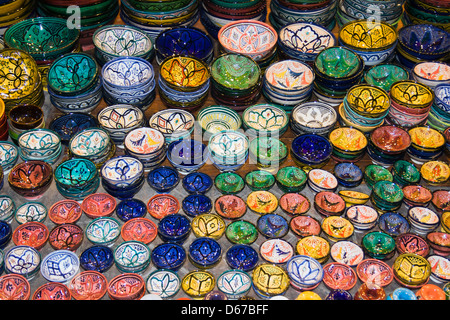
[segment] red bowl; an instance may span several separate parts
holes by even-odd
[[[49,164],[43,161],[35,160],[28,161],[22,162],[12,168],[8,176],[8,182],[12,190],[18,194],[29,200],[35,200],[40,198],[51,185],[53,174],[53,169]]]
[[[323,281],[326,286],[331,289],[335,289],[350,290],[356,285],[358,278],[356,272],[349,266],[345,264],[336,262],[331,262],[323,267],[324,273]]]
[[[371,142],[378,148],[386,152],[393,153],[400,153],[408,149],[411,143],[411,138],[407,131],[399,127],[395,126],[384,125],[377,128],[371,132],[370,137]]]
[[[450,191],[446,190],[434,190],[433,193],[432,199],[431,201],[437,212],[442,214],[442,213],[446,211],[450,211]]]
[[[34,293],[31,300],[71,300],[71,294],[67,286],[61,283],[55,282],[49,282],[39,287]]]
[[[94,219],[100,217],[110,216],[114,211],[116,207],[117,203],[116,199],[112,196],[106,193],[95,193],[88,196],[82,201],[81,206],[82,210],[89,218]]]
[[[108,285],[107,291],[109,296],[111,300],[139,300],[145,293],[145,282],[143,278],[139,274],[131,273],[123,273],[111,279]]]
[[[145,218],[134,218],[129,220],[122,226],[121,231],[121,235],[124,241],[129,241],[134,240],[142,242],[148,245],[150,243],[156,238],[157,234],[157,226],[154,222],[149,219]]]
[[[314,207],[321,215],[326,216],[336,215],[340,216],[345,211],[346,205],[344,199],[339,195],[335,193],[328,191],[321,191],[316,194],[314,198]]]
[[[63,199],[53,204],[48,211],[48,215],[50,220],[55,224],[74,223],[79,220],[83,212],[80,205],[77,201],[68,199]]]
[[[65,250],[76,251],[77,248],[80,247],[84,237],[83,229],[75,224],[63,224],[57,226],[50,231],[49,238],[49,242],[53,249],[58,250]]]
[[[430,111],[431,107],[431,104],[428,106],[424,108],[409,108],[405,106],[399,104],[392,100],[391,101],[391,105],[390,107],[402,112],[403,112],[409,115],[421,115],[426,114]]]
[[[69,289],[72,296],[75,300],[99,300],[106,294],[108,287],[108,282],[106,277],[101,273],[97,271],[91,270],[87,270],[89,271],[84,271],[76,275],[71,281],[69,285]]]
[[[407,205],[412,206],[427,206],[430,201],[431,201],[433,196],[431,190],[430,190],[426,187],[419,185],[410,185],[403,187],[402,192],[403,190],[404,198],[403,200]]]
[[[14,231],[12,237],[13,241],[16,246],[20,245],[24,245],[32,247],[36,249],[36,250],[40,250],[46,243],[49,237],[49,230],[45,224],[35,221],[31,221],[22,224],[17,227]]]
[[[6,274],[0,277],[0,300],[29,300],[31,293],[31,289],[30,284],[25,277],[18,274]]]
[[[444,232],[434,231],[436,232],[431,232],[426,235],[426,239],[430,246],[433,250],[435,254],[443,256],[447,256],[450,255],[450,234]]]
[[[316,219],[310,216],[303,215],[299,215],[294,217],[290,220],[289,226],[291,231],[301,238],[304,237],[314,235],[318,236],[320,234],[321,230],[320,222]]]
[[[231,220],[238,219],[245,214],[247,210],[247,206],[245,201],[238,196],[234,195],[222,195],[216,199],[214,205],[216,213],[223,218]]]
[[[178,213],[180,209],[180,204],[176,197],[169,194],[157,194],[150,199],[147,204],[147,209],[150,215],[156,219],[161,219],[168,215]]]
[[[396,244],[396,248],[399,254],[408,253],[414,253],[426,257],[430,251],[430,247],[426,240],[420,236],[416,234],[410,233],[405,233],[397,236],[395,240]]]

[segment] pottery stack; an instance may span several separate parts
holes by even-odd
[[[333,29],[336,23],[336,19],[335,18],[339,1],[335,0],[316,0],[312,1],[284,0],[273,0],[270,4],[270,8],[271,10],[269,16],[270,21],[274,28],[278,30],[287,24],[299,22],[306,22],[315,24],[323,27],[329,30]]]
[[[403,159],[411,143],[411,138],[406,130],[396,126],[383,125],[371,132],[367,149],[367,153],[372,160],[373,163],[386,167],[393,165],[396,162]]]
[[[433,161],[438,160],[443,153],[445,146],[445,139],[444,135],[440,132],[430,127],[424,126],[417,126],[407,130],[411,138],[411,144],[407,151],[411,161],[417,164],[422,164],[428,161]]]
[[[449,101],[450,93],[450,84],[442,84],[435,87],[434,90],[435,97],[429,113],[427,121],[427,125],[439,131],[444,132],[450,125],[450,99]]]
[[[0,5],[0,13],[1,11],[0,20],[1,25],[0,28],[0,35],[4,35],[7,28],[16,23],[25,19],[30,18],[34,15],[35,10],[36,6],[36,1],[21,1],[15,0],[17,1],[2,1]]]
[[[390,0],[386,1],[362,0],[344,0],[339,3],[337,14],[337,20],[339,27],[351,21],[376,17],[377,20],[385,22],[396,27],[401,19],[403,12],[403,5],[406,0]]]
[[[196,0],[188,0],[164,2],[126,0],[121,2],[120,11],[120,17],[125,24],[135,27],[145,32],[153,41],[161,32],[172,27],[187,26],[192,26],[199,20],[199,9],[200,1]]]
[[[433,0],[406,0],[404,7],[403,23],[406,25],[429,24],[433,25],[450,32],[450,17],[448,13],[450,8],[449,4],[445,2]]]
[[[265,22],[267,13],[266,2],[262,0],[248,1],[242,1],[238,2],[229,0],[221,1],[223,0],[206,0],[201,2],[200,13],[200,21],[208,33],[215,39],[217,39],[218,33],[221,27],[233,21],[248,19]]]
[[[44,0],[38,1],[37,12],[38,15],[44,17],[56,17],[64,19],[68,24],[69,28],[72,27],[80,30],[80,43],[82,51],[86,51],[94,48],[92,37],[95,30],[104,25],[112,24],[115,20],[119,12],[119,0],[79,0],[71,1],[70,4],[65,1],[57,0]],[[74,14],[78,12],[71,5],[79,6],[80,20],[75,19]]]

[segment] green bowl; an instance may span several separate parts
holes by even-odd
[[[391,170],[394,179],[397,183],[400,182],[399,184],[404,185],[415,184],[419,182],[421,178],[421,175],[419,169],[417,169],[415,165],[405,160],[397,160],[394,164]]]
[[[300,168],[293,166],[287,166],[279,169],[276,175],[276,182],[279,188],[285,193],[294,192],[298,192],[302,191],[305,187],[308,179],[305,171]]]
[[[331,78],[345,79],[350,78],[356,75],[361,68],[361,66],[363,63],[361,58],[358,54],[354,52],[349,49],[342,47],[329,47],[322,51],[316,56],[314,64],[316,73],[318,73],[326,77]]]
[[[24,20],[13,25],[7,29],[4,35],[5,44],[9,47],[20,49],[30,54],[36,61],[47,60],[53,60],[66,53],[73,51],[78,44],[80,33],[79,29],[68,29],[66,19],[51,17],[38,17]]]
[[[252,159],[256,160],[259,165],[268,167],[281,164],[287,157],[288,153],[288,149],[285,143],[277,139],[265,136],[260,136],[250,141],[249,149],[250,155]]]
[[[379,165],[371,164],[365,168],[364,173],[364,177],[365,181],[369,188],[370,188],[376,183],[380,181],[387,181],[391,182],[393,181],[393,177],[391,172],[387,169]]]
[[[65,96],[75,96],[87,92],[97,84],[97,80],[99,76],[99,67],[96,61],[91,55],[84,53],[69,53],[57,59],[52,63],[47,76],[48,86],[50,90],[57,94]]]
[[[240,192],[244,189],[245,185],[245,181],[241,176],[234,172],[222,172],[215,177],[214,182],[215,187],[223,194],[236,194]]]
[[[393,64],[381,64],[370,67],[372,68],[368,69],[364,75],[364,79],[366,83],[379,87],[389,92],[390,88],[395,81],[405,80],[409,79],[409,71],[403,67],[399,65]]]
[[[253,191],[267,191],[274,185],[276,181],[275,176],[271,173],[267,171],[263,170],[255,170],[248,172],[245,176],[245,181],[248,187]]]
[[[182,8],[189,4],[193,0],[180,0],[155,2],[153,1],[147,1],[127,0],[122,2],[128,3],[129,6],[139,11],[154,12],[168,12]]]
[[[108,12],[109,7],[118,2],[115,0],[107,0],[105,1],[100,1],[95,4],[91,5],[79,6],[80,12],[80,18],[85,19],[83,18],[88,18],[96,16],[100,13]],[[65,17],[69,17],[70,15],[67,10],[67,6],[60,6],[52,5],[48,4],[43,1],[39,1],[39,7],[53,14],[51,16]]]
[[[370,257],[375,259],[386,260],[392,257],[395,253],[396,246],[395,241],[393,237],[386,233],[377,231],[373,231],[365,234],[362,240],[362,246]]]

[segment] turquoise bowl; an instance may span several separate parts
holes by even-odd
[[[47,78],[49,91],[51,91],[59,95],[68,96],[75,96],[90,91],[96,86],[99,75],[99,66],[96,61],[91,55],[84,53],[69,53],[55,60],[52,64],[48,72]]]
[[[68,28],[66,19],[54,17],[37,17],[17,22],[11,26],[5,31],[4,40],[7,47],[20,49],[28,53],[37,61],[50,61],[60,57],[64,54],[71,52],[77,47],[80,36],[80,31],[75,28]]]

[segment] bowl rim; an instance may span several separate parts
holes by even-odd
[[[50,129],[44,128],[33,128],[35,129],[30,129],[23,132],[19,134],[18,138],[17,136],[18,146],[19,148],[31,151],[37,150],[41,150],[43,149],[28,148],[30,147],[23,146],[20,142],[22,137],[33,133],[42,132],[50,134],[56,137],[56,143],[50,147],[51,150],[59,148],[61,142],[61,138],[58,133]]]
[[[370,142],[371,142],[377,147],[381,149],[382,147],[375,141],[373,139],[374,132],[381,129],[391,127],[399,130],[400,131],[405,133],[409,142],[407,146],[406,147],[399,150],[387,150],[383,148],[383,151],[386,152],[400,152],[405,150],[408,149],[411,144],[411,138],[407,130],[399,126],[393,125],[387,125],[387,124],[376,128],[370,133],[369,138]]]
[[[349,95],[352,91],[356,90],[359,88],[367,88],[376,91],[380,92],[382,95],[386,97],[387,101],[387,107],[379,113],[384,113],[388,110],[389,110],[391,104],[390,100],[390,96],[388,92],[380,87],[373,85],[362,83],[355,85],[348,89],[347,93],[346,94],[345,99],[343,103],[348,105],[351,109],[357,113],[359,113],[359,112],[363,114],[363,116],[368,114],[373,115],[373,113],[364,111],[360,111],[356,112],[353,108],[353,103],[350,103],[348,99],[347,99]]]
[[[365,71],[364,76],[363,76],[365,81],[368,83],[367,80],[368,74],[371,72],[373,72],[373,70],[381,67],[393,67],[397,69],[400,69],[409,76],[404,80],[409,79],[410,73],[410,71],[405,67],[398,63],[394,61],[395,62],[385,62],[371,66]]]
[[[115,156],[107,160],[103,164],[100,169],[100,173],[101,177],[107,181],[114,183],[117,183],[126,182],[130,180],[134,181],[139,177],[144,174],[144,166],[140,160],[134,157],[129,156],[125,154],[120,156]],[[109,178],[104,175],[106,166],[109,163],[117,162],[124,159],[127,160],[131,160],[136,161],[139,168],[139,173],[138,171],[137,175],[131,177],[124,180],[120,180],[112,179]]]
[[[164,114],[171,113],[180,113],[184,115],[191,120],[192,125],[188,129],[179,131],[174,131],[171,133],[163,133],[166,134],[174,135],[172,134],[188,131],[195,126],[195,116],[190,112],[186,110],[181,109],[169,108],[170,109],[165,109],[158,111],[151,116],[148,121],[149,126],[153,128],[152,124],[158,117]]]
[[[411,69],[412,76],[422,80],[423,80],[427,82],[441,84],[445,80],[445,84],[449,84],[450,80],[450,64],[447,63],[443,61],[422,61],[418,63],[416,63]],[[429,64],[445,66],[449,71],[448,77],[445,79],[440,80],[434,79],[429,79],[417,73],[416,68],[420,66],[421,65],[427,65],[425,64]]]
[[[137,266],[133,266],[132,268],[140,268],[147,264],[148,260],[149,262],[151,258],[151,251],[148,245],[140,241],[134,240],[127,240],[129,241],[124,241],[117,245],[113,252],[113,254],[114,262],[118,265],[128,267],[127,265],[120,264],[117,258],[116,254],[119,249],[123,246],[128,245],[134,243],[141,245],[148,253],[148,259],[141,264]],[[118,236],[120,236],[120,233],[118,233]]]
[[[134,278],[139,280],[139,287],[137,291],[132,294],[132,297],[136,297],[134,296],[140,297],[144,295],[145,293],[145,281],[143,277],[140,274],[132,272],[124,272],[114,277],[109,281],[108,280],[107,291],[108,295],[118,300],[122,300],[120,295],[116,295],[113,291],[112,286],[113,285],[119,280],[128,277]],[[125,299],[129,298],[129,296],[128,295]]]
[[[57,17],[50,17],[40,16],[38,17],[28,18],[9,26],[6,30],[4,34],[4,41],[6,46],[11,47],[15,47],[9,40],[11,35],[13,36],[12,32],[18,27],[22,25],[30,25],[28,24],[34,25],[37,23],[41,25],[46,22],[52,21],[50,22],[58,23],[62,25],[67,26],[66,19],[61,18]],[[64,51],[73,47],[75,47],[81,36],[81,33],[79,29],[74,28],[75,30],[67,28],[71,33],[75,31],[75,38],[68,43],[63,47],[59,47],[55,49],[45,51],[33,52],[28,52],[31,56],[35,57],[38,55],[43,55],[44,57],[49,54],[55,54],[60,51]]]
[[[440,224],[441,218],[437,213],[430,209],[424,206],[414,206],[416,207],[409,208],[407,212],[407,217],[416,223],[420,224],[424,224],[427,226],[432,227],[437,226]],[[416,218],[412,213],[413,210],[416,210],[416,208],[422,208],[433,213],[435,215],[436,215],[438,221],[436,223],[432,224],[424,223],[416,219]]]
[[[208,131],[203,124],[204,122],[202,121],[206,112],[206,116],[209,112],[207,114],[208,109],[214,108],[216,109],[218,108],[223,110],[227,113],[231,113],[237,120],[238,125],[235,130],[237,130],[241,128],[242,124],[242,119],[238,112],[231,108],[231,107],[220,105],[208,105],[210,106],[205,106],[200,109],[197,114],[197,120],[201,126],[203,131],[211,132],[209,133],[213,134],[213,132],[212,131]],[[214,110],[215,111],[212,113],[217,113],[221,111],[219,110]],[[207,122],[211,124],[212,121]]]
[[[49,171],[49,175],[44,179],[37,184],[29,187],[19,187],[19,188],[27,190],[36,189],[34,188],[39,188],[46,184],[50,181],[51,183],[52,178],[54,175],[53,169],[51,165],[44,161],[40,160],[26,160],[15,165],[11,170],[11,171],[8,176],[8,180],[9,184],[14,186],[15,185],[13,181],[12,182],[12,177],[11,173],[16,169],[28,164],[39,164],[45,166]]]
[[[293,142],[303,137],[310,136],[314,136],[328,144],[330,147],[329,154],[327,154],[326,158],[329,158],[332,154],[334,147],[330,140],[323,136],[317,134],[311,133],[305,133],[307,134],[302,134],[298,135],[292,140],[291,147],[290,149],[295,157],[298,155],[299,159],[308,161],[310,163],[318,164],[323,163],[324,159],[318,161],[316,160],[312,160],[304,158],[301,154],[298,154],[294,150],[293,146]]]
[[[89,184],[95,180],[98,179],[97,167],[96,167],[95,163],[88,159],[82,158],[71,158],[73,159],[68,159],[59,163],[55,169],[55,173],[54,178],[57,183],[60,184],[71,187],[84,186]],[[64,165],[68,163],[69,162],[85,162],[92,167],[90,168],[92,172],[95,172],[90,179],[80,184],[73,184],[75,185],[70,184],[66,184],[62,182],[57,178],[56,173],[61,170],[63,164]]]
[[[223,34],[229,29],[238,25],[242,25],[242,24],[246,25],[248,24],[253,25],[257,25],[264,28],[270,32],[274,38],[272,43],[271,41],[269,48],[262,51],[255,52],[255,54],[258,54],[270,52],[276,45],[278,40],[278,34],[276,30],[272,26],[267,23],[261,21],[246,19],[242,20],[232,21],[224,25],[219,29],[217,37],[220,44],[226,50],[230,50],[230,51],[246,55],[252,55],[252,53],[245,53],[237,51],[234,51],[234,49],[227,46],[223,39]]]
[[[414,49],[410,47],[404,42],[402,37],[403,33],[408,31],[410,29],[420,28],[424,28],[424,27],[432,29],[432,31],[442,33],[450,37],[450,33],[432,24],[426,23],[422,23],[420,24],[408,25],[404,26],[398,30],[398,42],[402,47],[407,48],[407,50],[421,54],[423,54],[423,52]],[[426,52],[426,55],[436,56],[438,55],[442,55],[442,52],[438,53],[434,53]]]
[[[378,21],[374,22],[367,19],[360,19],[356,20],[350,21],[344,24],[339,30],[339,39],[345,46],[358,51],[367,52],[377,52],[386,50],[396,45],[398,37],[397,29],[391,25],[383,21]],[[367,48],[367,49],[354,46],[343,39],[342,35],[347,27],[359,23],[365,23],[366,25],[371,24],[376,24],[376,26],[384,26],[390,29],[394,33],[395,37],[393,42],[384,46],[375,48]]]

